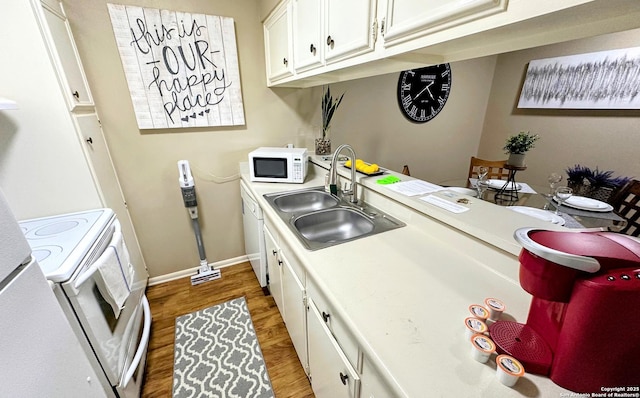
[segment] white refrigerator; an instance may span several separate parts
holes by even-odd
[[[52,397],[57,398],[104,397],[111,396],[113,392],[107,392],[100,382],[83,351],[39,265],[31,255],[31,249],[24,236],[1,191],[0,192],[0,355],[2,359],[0,366],[0,397]]]

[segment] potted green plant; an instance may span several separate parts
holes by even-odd
[[[526,152],[535,147],[535,143],[540,139],[539,135],[530,133],[530,132],[521,131],[518,134],[508,137],[503,148],[506,154],[510,154],[506,164],[521,167],[525,166],[524,160]]]
[[[339,106],[344,96],[344,92],[339,98],[333,98],[331,95],[329,86],[323,86],[323,95],[321,103],[322,117],[322,124],[321,137],[315,139],[315,153],[319,155],[327,155],[331,153],[331,142],[328,136],[332,119],[336,110]]]

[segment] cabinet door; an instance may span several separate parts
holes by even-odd
[[[363,367],[361,375],[361,385],[360,396],[363,398],[368,398],[372,397],[379,398],[393,398],[396,396],[386,384],[383,377],[380,374],[372,365],[366,356],[363,357]]]
[[[506,10],[508,0],[477,0],[459,1],[423,0],[388,0],[387,5],[383,33],[385,44],[398,43],[430,33],[436,30],[448,28],[482,17]]]
[[[324,47],[322,38],[323,36],[323,12],[322,14],[324,0],[293,0],[293,36],[294,44],[293,49],[295,70],[299,72],[308,69],[318,66],[322,64]]]
[[[268,282],[269,290],[280,312],[283,319],[286,319],[285,314],[285,308],[283,300],[282,279],[282,262],[279,253],[279,248],[271,232],[265,226],[263,229],[265,233],[265,244],[267,255]]]
[[[291,38],[292,27],[291,14],[291,5],[288,1],[284,1],[264,23],[264,29],[265,51],[267,70],[267,78],[271,81],[286,77],[291,75],[293,70]]]
[[[317,398],[358,398],[360,378],[349,362],[326,326],[313,302],[310,298],[307,315],[308,323],[308,334],[309,364],[312,388]]]
[[[340,0],[326,0],[326,32],[324,40],[325,50],[325,58],[327,62],[334,61],[348,57],[372,51],[375,43],[374,38],[375,30],[374,26],[376,7],[376,0],[352,0],[348,1]]]
[[[59,2],[51,0],[45,1],[33,0],[32,4],[40,20],[41,28],[48,43],[50,56],[56,68],[60,82],[63,88],[65,98],[70,110],[75,110],[82,107],[90,107],[94,106],[83,69],[67,19]]]
[[[305,289],[301,282],[297,277],[290,262],[281,251],[282,269],[282,278],[283,300],[286,312],[285,324],[294,346],[305,371],[308,371],[307,351]]]
[[[103,203],[114,210],[121,224],[123,234],[132,262],[136,268],[136,272],[140,275],[147,273],[146,266],[126,203],[112,160],[97,114],[93,113],[73,114],[72,116],[79,136],[82,141],[84,153],[88,160],[87,164],[89,166]]]

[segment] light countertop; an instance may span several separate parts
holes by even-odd
[[[469,197],[469,211],[456,214],[424,202],[417,197],[406,197],[375,182],[378,177],[359,176],[364,200],[406,223],[405,227],[315,251],[305,249],[263,197],[264,194],[324,185],[327,162],[312,154],[313,162],[304,184],[250,183],[246,162],[241,164],[241,175],[262,207],[265,218],[287,244],[296,260],[303,266],[309,279],[318,285],[337,312],[341,314],[365,355],[384,377],[390,388],[400,397],[452,396],[463,397],[557,396],[566,391],[545,377],[527,374],[512,388],[502,385],[495,377],[495,355],[484,365],[471,357],[471,344],[465,337],[464,320],[469,314],[469,304],[482,304],[486,297],[496,297],[506,304],[505,317],[525,323],[531,297],[518,284],[518,256],[520,248],[511,235],[519,227],[563,228]],[[444,190],[434,195],[456,202],[456,198],[466,196]],[[348,178],[351,171],[341,166],[339,176]],[[388,172],[405,180],[412,179],[399,173]]]

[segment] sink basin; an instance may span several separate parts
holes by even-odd
[[[313,190],[315,191],[307,191],[285,194],[276,197],[273,202],[276,208],[285,213],[303,213],[325,209],[337,206],[339,201],[336,197],[327,192]]]
[[[374,224],[368,217],[357,211],[347,208],[335,208],[326,210],[319,211],[303,215],[297,218],[293,221],[293,225],[303,237],[310,241],[326,243],[343,241],[370,233],[374,230]]]
[[[316,250],[376,234],[404,226],[405,224],[365,203],[355,205],[344,199],[339,198],[324,191],[324,186],[293,191],[265,194],[264,197],[305,247],[310,250]]]

